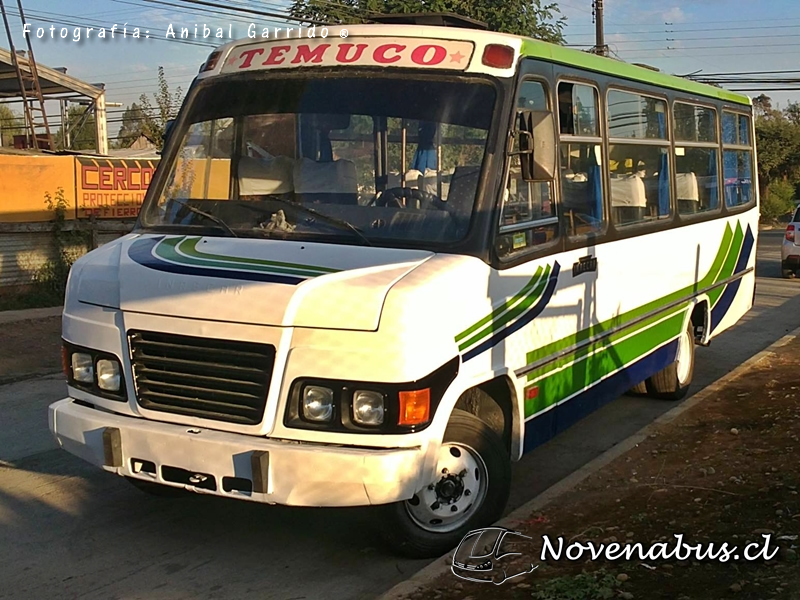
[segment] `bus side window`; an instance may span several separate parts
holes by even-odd
[[[584,84],[561,82],[558,87],[560,138],[560,171],[562,195],[562,210],[565,215],[569,236],[578,236],[601,233],[605,226],[603,205],[602,140],[599,126],[598,103],[598,93],[594,87]]]
[[[502,258],[512,257],[544,245],[554,240],[558,235],[558,219],[552,180],[526,182],[522,178],[519,156],[512,156],[510,162],[507,183],[504,193],[499,225],[499,233],[496,244],[498,255]],[[518,109],[541,111],[551,111],[545,86],[537,81],[526,81],[521,84],[516,105]]]

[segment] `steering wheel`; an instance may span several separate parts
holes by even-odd
[[[418,201],[421,209],[435,209],[449,211],[450,208],[447,203],[434,194],[417,189],[405,187],[388,188],[370,202],[370,204],[380,207],[385,207],[390,206],[400,208],[407,208]],[[406,200],[404,205],[402,199]]]

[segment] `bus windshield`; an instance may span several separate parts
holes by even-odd
[[[221,79],[201,87],[187,106],[188,115],[181,127],[179,147],[162,171],[142,212],[141,225],[146,228],[180,232],[383,245],[452,243],[465,237],[473,213],[496,97],[495,87],[485,80],[414,76],[342,77],[327,75]]]

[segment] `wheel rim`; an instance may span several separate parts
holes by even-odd
[[[413,521],[421,528],[429,532],[444,533],[458,529],[471,517],[482,504],[486,496],[489,482],[487,469],[483,460],[473,448],[463,444],[451,442],[442,445],[439,451],[435,476],[433,480],[410,500],[405,502],[406,510]]]
[[[679,344],[677,356],[677,375],[679,383],[682,385],[687,381],[690,375],[691,367],[691,348],[693,341],[688,331],[685,331],[679,339]]]

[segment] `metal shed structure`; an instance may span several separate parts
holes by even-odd
[[[34,70],[38,75],[38,84],[45,101],[59,101],[62,123],[66,123],[66,102],[78,102],[86,106],[85,117],[93,113],[95,117],[96,131],[96,149],[98,154],[108,154],[108,141],[105,90],[101,87],[90,84],[66,74],[66,69],[55,69],[37,63]],[[18,52],[15,58],[9,50],[0,47],[0,102],[22,102],[24,97],[20,85],[15,61],[24,72],[32,73],[25,52]],[[27,77],[24,81],[26,86],[25,95],[29,98],[35,94],[33,83]],[[70,132],[62,128],[68,136]]]

